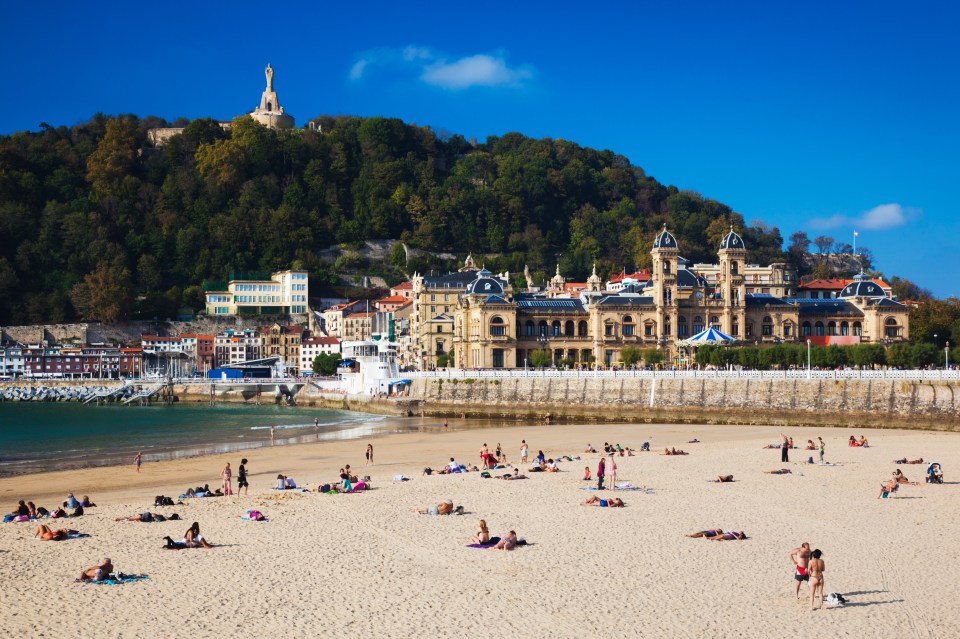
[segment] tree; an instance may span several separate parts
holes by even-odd
[[[337,353],[319,353],[314,359],[312,366],[314,374],[322,376],[330,376],[335,374],[339,365],[342,360],[341,355]]]
[[[126,178],[133,173],[137,165],[137,150],[138,146],[136,119],[132,117],[111,119],[106,122],[105,133],[94,151],[87,160],[87,179],[95,192],[102,196],[118,196],[120,187]]]
[[[529,358],[530,365],[535,368],[544,368],[552,365],[552,357],[550,352],[546,350],[535,350],[530,353]]]
[[[124,267],[112,265],[101,261],[93,272],[86,275],[83,280],[72,288],[70,296],[74,306],[82,318],[104,322],[113,322],[127,317],[132,307],[132,290],[129,270]]]
[[[647,366],[656,366],[663,363],[663,353],[659,349],[653,348],[648,349],[643,349],[642,354],[643,360]]]
[[[629,346],[623,348],[620,352],[620,359],[624,366],[631,368],[635,366],[640,361],[645,358],[645,352],[639,348],[634,346]]]

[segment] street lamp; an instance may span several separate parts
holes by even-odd
[[[945,371],[950,369],[949,368],[949,348],[950,344],[948,339],[946,342],[945,351]]]
[[[812,340],[808,339],[806,340],[807,348],[808,361],[807,370],[807,378],[810,379],[811,377],[811,350]]]

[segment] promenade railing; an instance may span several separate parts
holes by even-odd
[[[532,369],[444,369],[433,371],[407,372],[402,376],[409,379],[507,379],[540,378],[578,379],[582,378],[611,379],[619,378],[650,379],[719,379],[742,380],[809,379],[852,380],[863,379],[917,381],[960,381],[960,370],[925,370],[871,369],[811,370],[801,369],[762,371],[756,370],[572,370]]]

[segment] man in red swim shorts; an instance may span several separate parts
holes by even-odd
[[[790,553],[790,559],[795,565],[796,596],[799,600],[799,590],[801,582],[809,582],[809,576],[807,571],[810,555],[810,546],[808,542],[803,542],[800,547],[793,549]]]

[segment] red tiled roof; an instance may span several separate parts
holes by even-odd
[[[340,343],[339,339],[335,337],[330,337],[325,336],[321,337],[316,337],[305,340],[300,345],[336,345]]]
[[[797,289],[812,290],[840,290],[849,284],[853,283],[855,279],[833,278],[826,279],[816,279],[799,285]],[[892,287],[880,278],[871,280],[883,288],[888,289]]]
[[[651,276],[648,269],[644,269],[643,271],[636,272],[632,274],[627,274],[624,269],[618,274],[611,277],[609,282],[619,282],[625,279],[634,279],[640,281],[644,281],[649,280]]]
[[[392,287],[392,290],[412,290],[412,282],[406,281],[401,283],[396,286]]]
[[[564,282],[564,290],[567,291],[585,290],[588,285],[584,282]]]
[[[402,296],[390,296],[378,300],[374,303],[381,304],[402,304],[408,302],[408,300]]]

